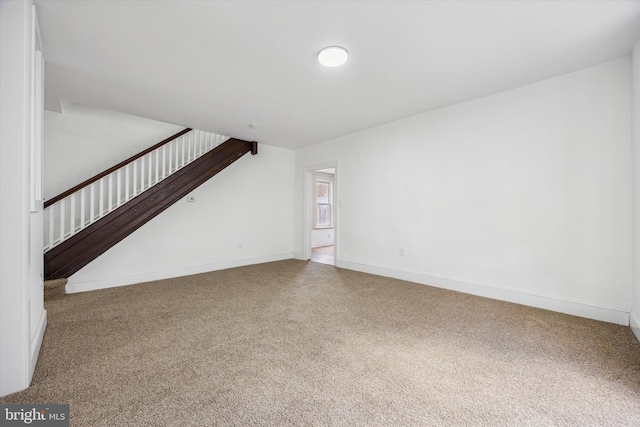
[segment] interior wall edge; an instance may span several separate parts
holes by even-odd
[[[630,326],[637,339],[640,341],[640,319],[638,315],[638,309],[636,308],[631,310],[630,317]]]
[[[36,331],[34,335],[31,340],[31,344],[30,359],[31,363],[30,370],[30,380],[34,373],[45,332],[47,324],[47,311],[43,310],[40,317]]]

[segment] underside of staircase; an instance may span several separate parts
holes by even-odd
[[[257,154],[257,143],[231,138],[177,171],[71,237],[45,253],[44,260],[45,280],[64,279],[75,273],[146,223],[199,186],[247,153]]]

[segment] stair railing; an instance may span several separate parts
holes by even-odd
[[[155,145],[59,195],[45,202],[44,219],[44,249],[45,253],[96,221],[108,214],[193,161],[229,139],[227,136],[196,130],[186,129]]]

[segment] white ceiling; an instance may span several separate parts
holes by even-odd
[[[287,148],[297,148],[454,103],[492,94],[628,55],[635,40],[640,37],[640,1],[249,1],[64,1],[36,0],[47,65],[45,82],[47,96],[113,110]],[[340,68],[323,68],[316,60],[317,51],[329,45],[343,45],[351,53],[348,63]]]

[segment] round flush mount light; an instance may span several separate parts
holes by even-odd
[[[331,46],[323,49],[318,53],[318,61],[323,65],[329,67],[337,67],[343,65],[348,59],[348,52],[345,48],[338,46]]]

